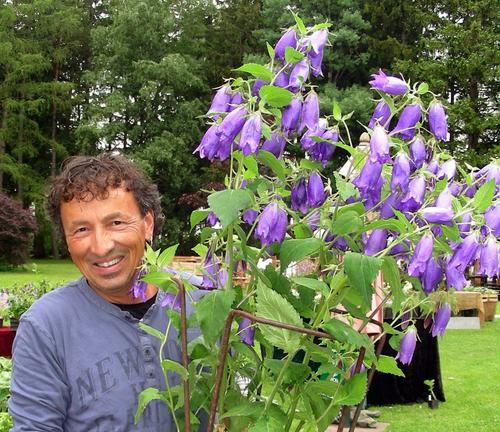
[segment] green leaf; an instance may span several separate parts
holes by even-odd
[[[221,419],[233,417],[238,417],[242,416],[245,417],[249,417],[253,419],[258,419],[262,413],[264,407],[264,403],[258,402],[249,402],[243,399],[238,405],[233,407],[224,413],[221,417]]]
[[[334,172],[336,187],[340,194],[342,199],[346,200],[351,197],[358,197],[359,193],[356,187],[350,182],[348,182],[343,178],[336,172]]]
[[[332,24],[330,23],[325,22],[325,23],[316,24],[311,30],[314,32],[314,31],[319,30],[324,28],[328,28],[332,26]]]
[[[382,270],[385,283],[391,287],[391,291],[393,295],[393,309],[397,311],[400,309],[400,306],[405,297],[402,289],[401,280],[401,276],[399,268],[395,259],[389,256],[384,256],[382,262]]]
[[[283,181],[285,180],[285,168],[283,162],[279,160],[271,153],[267,151],[260,150],[257,157],[258,157],[259,161],[271,169],[278,178]]]
[[[327,332],[337,340],[343,343],[349,343],[354,345],[359,348],[360,347],[364,347],[368,348],[372,345],[369,339],[366,334],[361,334],[348,324],[336,319],[331,319],[322,326]]]
[[[248,432],[283,432],[283,422],[279,419],[275,418],[270,414],[263,414],[257,422],[252,426],[248,430]]]
[[[185,381],[189,378],[189,374],[182,364],[176,362],[169,359],[163,359],[161,363],[164,371],[171,371],[177,374],[181,377],[181,379]]]
[[[460,242],[461,240],[460,233],[458,229],[458,226],[454,223],[453,222],[452,226],[442,225],[439,226],[442,228],[444,234],[448,240],[450,240],[454,242]]]
[[[206,295],[198,302],[196,312],[197,318],[206,343],[214,343],[220,335],[225,323],[235,297],[235,293],[234,290],[216,290]]]
[[[311,373],[311,370],[309,366],[299,363],[292,362],[286,370],[284,374],[283,383],[284,384],[303,383]],[[277,377],[281,371],[283,367],[284,362],[281,360],[266,358],[264,361],[264,365]]]
[[[322,239],[314,238],[310,238],[306,239],[293,239],[285,240],[281,245],[279,254],[280,258],[281,269],[282,273],[292,261],[298,262],[305,258],[314,254],[319,251],[323,243]]]
[[[191,213],[190,218],[191,229],[192,229],[207,217],[210,212],[209,210],[196,210]]]
[[[303,168],[316,171],[321,171],[323,167],[321,163],[319,162],[308,159],[301,159],[299,164],[301,168]]]
[[[273,60],[275,56],[275,52],[273,47],[267,42],[266,41],[267,50],[270,57],[272,61],[272,58]]]
[[[495,190],[495,179],[491,179],[491,180],[482,185],[477,191],[473,199],[473,204],[476,209],[479,213],[483,213],[491,204],[494,196]]]
[[[362,230],[363,232],[372,230],[377,229],[388,229],[392,231],[396,231],[399,233],[406,233],[406,225],[401,221],[397,219],[391,218],[393,219],[378,220],[371,222],[365,226]]]
[[[162,251],[157,260],[157,265],[158,269],[163,269],[172,262],[172,261],[175,256],[176,251],[178,247],[178,244],[171,246],[166,249]]]
[[[285,59],[286,63],[296,63],[303,59],[304,58],[304,54],[302,52],[298,51],[292,47],[289,46],[285,48]]]
[[[291,304],[286,301],[283,297],[259,281],[257,289],[257,303],[256,308],[258,316],[280,322],[294,325],[302,328],[303,324],[299,314],[296,311]],[[300,340],[300,334],[296,332],[267,325],[259,324],[259,327],[264,337],[273,345],[289,353],[295,352],[299,348]]]
[[[405,377],[405,375],[402,370],[398,366],[396,360],[392,357],[382,355],[378,358],[377,365],[377,371],[379,372],[386,373],[398,376]]]
[[[242,65],[234,71],[244,72],[248,73],[259,79],[270,82],[273,78],[273,73],[269,69],[264,66],[254,63],[250,63]]]
[[[368,373],[364,372],[353,375],[345,384],[341,385],[339,390],[335,398],[335,402],[342,405],[350,405],[348,406],[356,405],[361,402],[364,398],[366,393],[367,387],[367,374]]]
[[[179,291],[176,283],[172,279],[173,275],[169,273],[159,271],[157,272],[152,272],[145,275],[141,278],[141,280],[150,284],[156,285],[164,291],[175,294]]]
[[[364,224],[356,211],[349,211],[338,215],[332,222],[330,230],[332,234],[337,235],[345,235],[359,232]]]
[[[137,409],[135,414],[134,419],[135,424],[137,424],[142,414],[148,403],[154,400],[161,399],[165,401],[166,400],[163,393],[159,389],[150,387],[145,389],[139,394],[138,403]]]
[[[212,211],[214,212],[220,221],[223,227],[226,227],[238,218],[240,211],[249,207],[252,202],[252,195],[245,189],[238,189],[236,190],[230,189],[219,191],[213,193],[208,196],[208,202]]]
[[[205,256],[208,250],[208,247],[202,244],[197,244],[196,246],[192,248],[192,249],[197,255],[201,257]]]
[[[248,179],[254,178],[258,176],[259,174],[258,169],[258,165],[256,161],[252,155],[248,155],[250,156],[246,156],[243,160],[243,163],[247,170],[246,174],[245,172],[245,177]]]
[[[139,322],[139,328],[147,333],[161,341],[163,341],[164,338],[164,334],[160,331],[150,326],[143,323],[144,322]]]
[[[273,107],[280,108],[285,106],[289,104],[294,94],[283,88],[271,85],[265,85],[260,88],[259,93],[260,97],[268,104]]]
[[[305,34],[307,31],[307,30],[301,18],[296,14],[292,12],[294,18],[296,22],[298,28],[301,33]]]
[[[332,112],[333,116],[336,121],[340,121],[342,118],[341,109],[339,104],[334,99],[333,103],[333,107]]]
[[[301,223],[300,224],[294,225],[293,228],[294,235],[296,239],[303,239],[312,237],[313,234],[311,229],[307,224]]]
[[[344,257],[344,261],[345,271],[349,279],[351,287],[360,293],[364,303],[368,306],[371,305],[373,290],[372,283],[376,276],[381,266],[382,262],[379,258],[375,258],[370,256],[365,256],[359,253],[347,252]]]
[[[420,95],[426,94],[427,93],[429,89],[429,85],[427,83],[423,82],[418,86],[417,91],[417,93]]]
[[[311,278],[301,277],[297,277],[292,279],[295,283],[299,285],[304,286],[318,292],[322,292],[326,297],[330,292],[330,289],[326,283],[320,280]]]

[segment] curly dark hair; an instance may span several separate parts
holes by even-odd
[[[76,156],[68,158],[63,162],[62,171],[57,177],[52,180],[46,207],[47,211],[63,238],[64,234],[60,213],[60,206],[62,202],[68,202],[74,199],[81,201],[90,201],[94,199],[106,199],[110,190],[124,186],[126,190],[132,192],[135,198],[143,217],[151,210],[154,216],[154,229],[153,236],[156,237],[161,231],[163,224],[164,218],[161,212],[160,197],[157,186],[148,179],[132,161],[119,154],[105,153],[96,156]]]

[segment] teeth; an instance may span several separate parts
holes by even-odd
[[[98,263],[96,264],[97,266],[106,268],[111,266],[114,265],[120,261],[120,258],[116,258],[116,259],[103,263]]]

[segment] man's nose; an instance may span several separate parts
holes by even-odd
[[[94,231],[92,242],[92,253],[98,256],[103,257],[109,254],[112,250],[114,246],[114,241],[110,232],[103,228],[99,228]]]

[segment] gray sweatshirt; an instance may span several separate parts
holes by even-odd
[[[13,367],[9,411],[14,420],[14,427],[11,432],[31,431],[104,432],[147,432],[174,431],[173,420],[165,404],[158,400],[152,401],[146,408],[138,425],[134,426],[134,417],[140,392],[147,387],[165,389],[165,384],[158,357],[160,341],[138,328],[139,321],[97,295],[83,278],[48,293],[36,302],[22,317],[13,348]],[[150,326],[164,332],[169,321],[164,309],[160,305],[164,293],[159,290],[156,301],[141,321]],[[181,354],[175,329],[171,325],[170,336],[165,346],[164,355],[169,358],[180,363]],[[168,380],[174,385],[180,383],[176,374]]]

